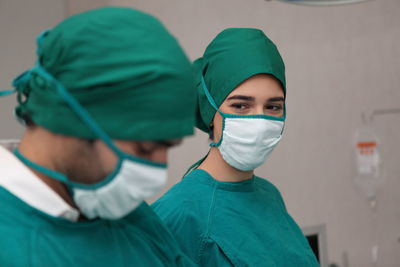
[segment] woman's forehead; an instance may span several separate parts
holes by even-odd
[[[277,79],[270,75],[266,74],[259,74],[254,76],[253,76],[243,82],[232,91],[227,97],[227,99],[234,96],[238,96],[259,98],[284,97],[283,89],[280,83]]]

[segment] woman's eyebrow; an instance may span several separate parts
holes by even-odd
[[[285,100],[285,98],[283,97],[274,97],[269,99],[268,98],[267,102],[280,102],[280,101],[284,102]]]
[[[240,95],[234,95],[232,96],[227,98],[227,100],[240,100],[251,101],[255,101],[255,98],[250,96]]]

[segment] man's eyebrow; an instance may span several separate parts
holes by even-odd
[[[227,100],[240,100],[251,101],[255,101],[255,98],[250,96],[240,95],[234,95],[232,96],[227,98]]]
[[[162,146],[169,147],[173,147],[173,146],[181,144],[183,142],[180,140],[175,140],[171,141],[156,141],[155,143]]]

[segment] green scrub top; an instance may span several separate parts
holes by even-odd
[[[122,219],[114,221],[106,220],[101,220],[81,222],[72,222],[61,218],[53,217],[33,208],[0,186],[0,266],[24,267],[29,266],[51,267],[62,266],[108,266],[142,266],[146,267],[167,266],[195,266],[190,259],[183,254],[176,241],[157,216],[145,202],[130,214]]]
[[[251,179],[241,182],[221,182],[216,180],[203,170],[197,169],[190,173],[179,183],[153,204],[154,210],[166,223],[177,239],[185,253],[201,266],[231,266],[306,267],[319,266],[318,262],[301,230],[288,213],[281,196],[276,187],[264,179],[255,176]]]

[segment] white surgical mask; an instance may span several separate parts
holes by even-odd
[[[28,166],[44,174],[49,177],[62,182],[67,186],[75,202],[81,213],[90,219],[98,218],[107,219],[118,219],[123,217],[132,211],[142,203],[144,199],[154,196],[165,186],[167,178],[167,170],[165,164],[160,164],[127,155],[122,156],[113,172],[99,183],[89,185],[74,182],[62,174],[39,165],[32,162],[26,158],[16,149],[14,154],[23,162]]]
[[[127,159],[122,161],[120,168],[116,171],[116,175],[110,179],[106,179],[101,183],[107,183],[96,188],[73,187],[73,198],[80,211],[88,218],[92,219],[98,217],[105,219],[117,219],[122,217],[132,211],[141,204],[144,199],[154,196],[157,193],[165,186],[167,178],[167,172],[166,167],[158,166],[153,166]]]
[[[151,197],[158,193],[165,185],[167,177],[167,173],[166,164],[158,163],[132,156],[124,153],[115,146],[108,135],[103,131],[80,104],[65,90],[64,86],[48,73],[39,65],[35,69],[38,73],[48,81],[53,82],[59,94],[71,108],[82,120],[118,157],[118,163],[114,170],[110,175],[100,182],[90,185],[73,182],[67,177],[62,174],[39,165],[27,159],[16,148],[15,155],[28,166],[44,174],[49,177],[62,182],[66,185],[71,193],[76,205],[85,216],[90,219],[96,218],[111,219],[118,219],[123,217],[132,211],[142,203],[144,199]]]
[[[223,113],[218,108],[210,94],[203,79],[202,80],[202,86],[210,104],[222,115],[222,133],[220,139],[217,143],[214,142],[209,145],[218,148],[224,160],[231,166],[242,171],[249,171],[255,169],[263,164],[281,139],[284,126],[285,116],[281,117],[276,117],[264,115],[240,115]]]
[[[224,117],[228,114],[223,114],[224,125],[219,145],[215,144],[218,148],[222,156],[227,163],[233,167],[240,170],[245,171],[253,170],[262,165],[275,147],[281,139],[281,135],[284,125],[283,121],[270,120],[266,118],[256,118],[252,117],[248,118],[244,117]]]

